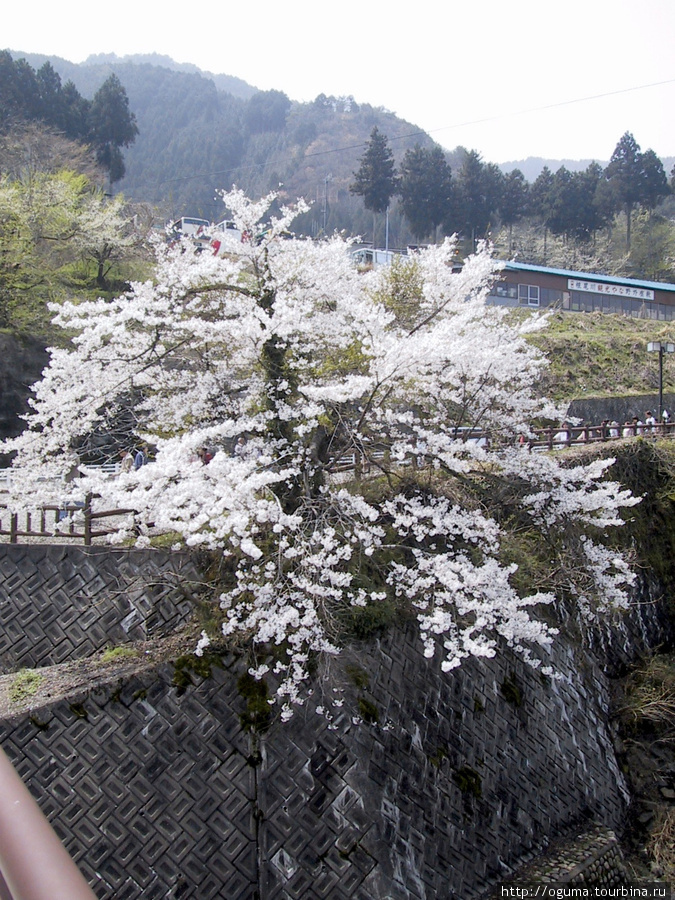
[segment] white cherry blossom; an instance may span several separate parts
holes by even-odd
[[[512,584],[515,567],[500,561],[502,534],[497,520],[452,485],[485,472],[523,486],[521,504],[536,529],[593,528],[576,563],[585,574],[577,592],[584,609],[624,607],[632,576],[622,558],[599,543],[598,533],[621,522],[621,510],[637,501],[607,477],[608,461],[566,467],[560,458],[515,449],[517,434],[527,433],[534,416],[558,414],[553,404],[537,397],[531,388],[547,362],[524,338],[540,319],[517,324],[505,310],[485,305],[488,288],[498,267],[484,246],[455,274],[452,240],[414,257],[421,288],[403,322],[385,302],[391,272],[358,273],[349,261],[348,246],[338,236],[320,243],[287,238],[294,216],[305,207],[286,208],[263,225],[275,195],[253,203],[236,190],[223,197],[238,230],[249,237],[222,256],[194,253],[191,245],[158,246],[155,276],[113,301],[67,303],[55,309],[55,321],[73,335],[70,350],[55,349],[35,394],[25,432],[2,447],[16,454],[11,502],[17,508],[97,495],[100,507],[134,509],[120,538],[130,537],[147,547],[153,530],[176,534],[184,545],[219,554],[226,574],[214,588],[223,615],[222,635],[247,641],[257,650],[250,672],[260,679],[272,671],[285,720],[302,700],[311,653],[337,653],[351,617],[401,604],[417,615],[424,654],[441,653],[443,669],[450,670],[468,656],[491,656],[506,644],[538,666],[537,647],[547,647],[556,632],[535,617],[534,607],[554,600],[549,592],[521,596]],[[117,450],[144,442],[152,449],[152,462],[112,480],[83,465],[97,445]],[[339,472],[338,458],[354,453],[356,471]],[[203,653],[215,636],[202,633],[196,652]],[[206,465],[198,454],[204,446],[214,455]],[[81,477],[59,480],[79,467]]]

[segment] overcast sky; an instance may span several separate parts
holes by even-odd
[[[358,101],[384,107],[427,131],[448,150],[459,144],[479,151],[487,161],[500,162],[536,157],[608,160],[622,133],[631,130],[642,149],[652,148],[661,156],[675,156],[675,3],[671,0],[571,0],[556,4],[532,0],[483,0],[474,4],[419,0],[405,4],[326,3],[303,0],[262,0],[173,4],[164,0],[125,0],[97,5],[88,0],[34,0],[26,5],[13,3],[3,10],[0,45],[11,50],[56,55],[78,63],[93,53],[160,53],[214,72],[239,76],[258,88],[283,90],[292,100],[309,101],[318,94],[351,95]]]

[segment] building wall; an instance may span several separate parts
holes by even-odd
[[[616,313],[638,318],[648,318],[671,322],[675,316],[675,292],[663,290],[650,290],[649,296],[637,281],[634,287],[603,282],[602,276],[597,276],[597,282],[590,279],[573,279],[580,289],[571,289],[569,277],[553,273],[544,273],[536,271],[510,271],[505,268],[499,281],[494,286],[488,301],[496,305],[517,306],[536,309],[555,305],[569,311]],[[583,290],[585,284],[615,289],[618,293],[598,292],[591,288]]]

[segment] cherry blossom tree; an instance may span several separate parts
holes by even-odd
[[[124,536],[147,546],[154,531],[176,534],[176,544],[213,552],[222,562],[213,590],[222,611],[222,634],[253,647],[252,673],[260,679],[271,669],[285,718],[300,701],[312,653],[336,653],[354,616],[388,607],[403,608],[418,619],[425,655],[439,654],[447,671],[469,656],[493,656],[500,646],[510,646],[537,666],[555,631],[536,616],[536,608],[555,599],[552,592],[516,590],[515,565],[502,559],[502,526],[469,489],[470,483],[493,477],[518,488],[521,514],[545,536],[561,535],[574,522],[579,534],[570,589],[590,616],[595,608],[623,606],[632,576],[623,560],[601,542],[605,529],[621,523],[620,510],[636,501],[605,475],[611,461],[565,467],[558,458],[517,449],[517,440],[535,416],[557,414],[553,405],[536,397],[531,388],[546,361],[524,338],[541,320],[514,321],[505,310],[484,305],[496,265],[484,245],[453,274],[454,244],[450,241],[415,255],[404,278],[399,267],[360,275],[349,263],[348,247],[337,237],[321,243],[287,238],[294,216],[306,209],[302,203],[266,220],[274,195],[254,203],[236,190],[223,196],[238,233],[257,238],[231,244],[224,255],[196,254],[192,245],[158,246],[155,277],[115,300],[65,304],[56,309],[56,322],[73,334],[71,349],[53,349],[23,435],[3,445],[16,453],[12,503],[18,507],[94,492],[102,505],[134,509]],[[110,480],[81,464],[92,437],[115,433],[122,421],[128,433],[109,452],[144,440],[155,454],[151,463]],[[53,481],[78,468],[83,476],[54,486]],[[214,636],[203,634],[200,653]]]
[[[125,198],[120,194],[108,200],[100,191],[89,191],[82,199],[77,222],[77,230],[73,236],[74,247],[80,252],[83,258],[92,260],[96,267],[96,284],[100,290],[107,287],[106,279],[115,263],[129,255],[142,244],[143,237],[132,228],[131,217],[126,208]]]

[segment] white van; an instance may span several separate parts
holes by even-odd
[[[210,246],[214,255],[221,256],[227,251],[228,245],[232,246],[232,243],[241,243],[242,239],[242,233],[233,221],[229,220],[223,220],[212,229],[212,238],[210,242]]]
[[[169,230],[176,239],[183,236],[188,237],[199,238],[204,231],[210,228],[210,222],[204,218],[186,217],[182,217],[172,223]]]
[[[354,264],[361,268],[371,268],[384,265],[391,265],[395,256],[400,255],[392,251],[381,249],[361,248],[351,253],[351,258]]]

